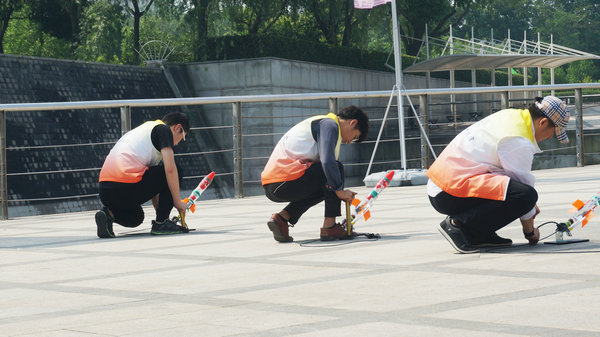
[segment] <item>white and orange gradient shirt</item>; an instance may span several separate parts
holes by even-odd
[[[313,136],[311,130],[311,123],[316,120],[327,118],[333,119],[338,124],[338,136],[335,149],[335,159],[338,160],[341,141],[341,133],[337,116],[330,112],[328,115],[315,116],[304,120],[293,127],[280,139],[272,153],[261,175],[262,186],[267,184],[294,180],[300,178],[313,162],[319,162],[319,154],[318,145]]]
[[[152,142],[151,135],[153,128],[161,124],[165,123],[160,120],[146,122],[123,135],[111,150],[104,163],[100,173],[99,182],[108,181],[126,183],[136,183],[141,181],[143,175],[148,167],[158,165],[162,160],[162,154],[154,146]]]
[[[541,152],[534,136],[534,130],[529,110],[507,109],[497,112],[472,125],[460,133],[444,150],[428,170],[427,174],[430,179],[428,186],[428,195],[434,196],[441,190],[456,197],[472,197],[496,200],[505,200],[509,181],[513,179],[533,187],[535,183],[535,178],[531,172],[531,168],[534,154]],[[531,211],[526,214],[521,218],[528,218]]]

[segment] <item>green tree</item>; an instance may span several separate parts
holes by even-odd
[[[163,9],[159,7],[159,1],[155,1],[156,7],[148,12],[140,23],[140,44],[143,46],[150,41],[157,40],[165,43],[172,52],[169,57],[169,61],[185,63],[193,61],[193,38],[194,36],[191,25],[184,20],[184,12],[178,10],[174,12],[172,7]],[[134,50],[132,41],[133,31],[132,26],[124,28],[122,44],[122,60],[126,63],[132,63]],[[139,49],[143,56],[148,56],[149,52]],[[160,47],[161,43],[156,42],[154,47]],[[149,43],[144,48],[152,48]]]
[[[0,0],[0,54],[4,54],[4,46],[3,48],[4,37],[11,19],[14,12],[19,10],[23,4],[23,0]]]
[[[121,54],[120,50],[122,38],[122,33],[124,18],[122,7],[116,2],[109,0],[98,0],[85,9],[81,27],[81,41],[76,50],[76,54],[79,60],[113,63],[119,63]]]
[[[523,39],[525,30],[531,33],[533,18],[537,15],[532,0],[491,0],[473,8],[466,14],[462,25],[456,27],[455,31],[457,36],[470,36],[472,27],[474,32],[474,37],[478,39],[490,39],[493,31],[494,40],[501,40],[507,38],[509,28],[512,39]],[[526,37],[531,40],[535,37],[530,35]]]
[[[333,45],[350,46],[352,39],[353,29],[357,24],[358,20],[355,9],[353,4],[353,0],[300,0],[300,4],[304,6],[305,10],[313,17],[316,23],[316,27],[320,30],[325,41],[329,44]],[[367,13],[362,12],[360,16],[364,17]]]
[[[380,51],[390,51],[393,46],[393,38],[391,9],[389,5],[384,6],[379,6],[366,10],[357,10],[357,14],[360,15],[356,27],[353,32],[353,46],[364,49]]]
[[[570,63],[567,67],[566,71],[567,83],[588,83],[593,82],[593,78],[599,78],[600,76],[598,67],[590,60],[581,61]]]
[[[549,40],[549,35],[553,34],[553,42],[559,44],[591,53],[600,54],[600,28],[597,21],[600,17],[600,5],[597,0],[579,0],[561,1],[539,0],[532,0],[534,3],[536,14],[532,19],[533,28],[537,31],[541,32],[546,36],[545,41]]]
[[[74,53],[77,46],[80,30],[80,21],[84,11],[85,7],[89,5],[89,0],[38,0],[27,3],[30,9],[29,16],[30,20],[38,23],[42,31],[62,40],[68,41],[71,46],[71,53]]]
[[[194,24],[195,39],[194,44],[194,61],[200,61],[205,60],[207,55],[206,48],[206,40],[208,37],[209,6],[217,1],[213,0],[190,0],[191,5],[188,13],[191,20]]]
[[[145,14],[153,3],[154,0],[147,0],[144,6],[144,2],[139,0],[124,0],[124,6],[127,11],[133,18],[133,64],[138,65],[139,63],[139,55],[136,51],[141,47],[140,42],[140,21],[141,17]]]
[[[73,56],[71,52],[70,45],[68,41],[58,38],[43,30],[40,23],[36,21],[28,19],[31,13],[29,5],[24,5],[20,10],[14,13],[17,20],[12,19],[6,31],[4,39],[5,50],[7,53],[21,55],[50,57],[57,58],[72,58]]]
[[[269,31],[272,26],[285,15],[289,12],[290,0],[256,0],[252,1],[234,0],[221,1],[221,5],[225,8],[233,29],[240,33],[254,35],[259,33],[263,34]]]
[[[397,9],[399,16],[399,28],[402,35],[402,42],[405,47],[404,51],[406,54],[416,56],[419,51],[425,32],[426,24],[428,28],[428,35],[431,37],[439,37],[448,33],[449,25],[459,26],[472,7],[478,4],[481,4],[488,0],[406,0],[397,3]]]

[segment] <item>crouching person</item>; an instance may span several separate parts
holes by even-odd
[[[288,202],[287,206],[279,212],[272,215],[267,224],[277,242],[290,242],[294,240],[289,234],[289,227],[293,227],[308,209],[324,200],[325,204],[324,218],[319,238],[324,241],[349,238],[345,226],[335,221],[337,216],[341,216],[341,200],[352,201],[356,193],[344,188],[344,178],[343,165],[338,161],[340,145],[363,141],[368,135],[368,117],[361,109],[354,106],[344,107],[338,114],[331,113],[306,119],[293,127],[281,138],[272,153],[261,175],[262,184],[267,197],[274,202]]]
[[[188,229],[178,225],[168,218],[173,207],[180,211],[185,211],[187,205],[180,200],[180,181],[178,171],[175,163],[173,148],[183,140],[190,129],[189,119],[185,114],[178,112],[173,112],[166,115],[160,120],[146,122],[123,135],[111,150],[104,163],[100,173],[99,182],[99,194],[103,207],[95,216],[98,238],[114,238],[113,222],[125,227],[137,227],[144,221],[144,213],[141,205],[151,199],[156,212],[156,218],[152,222],[151,235],[185,233]]]
[[[439,212],[448,216],[439,224],[438,230],[459,253],[476,253],[483,247],[510,246],[512,240],[498,236],[495,232],[519,218],[525,238],[533,245],[537,244],[540,233],[534,226],[534,218],[540,211],[536,204],[538,195],[534,187],[535,179],[531,171],[534,154],[542,152],[537,143],[550,138],[555,134],[560,143],[567,143],[566,125],[569,119],[569,110],[563,101],[553,96],[542,98],[537,97],[528,109],[507,109],[499,111],[470,126],[455,137],[435,161],[427,172],[429,179],[427,191],[432,206]]]

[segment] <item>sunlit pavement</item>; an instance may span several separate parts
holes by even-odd
[[[290,232],[296,241],[286,244],[275,243],[266,225],[269,216],[284,207],[263,197],[201,201],[196,213],[187,215],[187,222],[197,231],[187,234],[157,237],[149,235],[149,223],[155,214],[147,208],[145,224],[133,230],[115,225],[116,239],[97,239],[93,212],[19,218],[0,222],[0,335],[7,336],[513,336],[600,336],[600,220],[593,218],[585,228],[574,229],[573,238],[590,239],[587,243],[527,246],[517,221],[498,232],[501,236],[513,239],[513,247],[466,255],[457,254],[434,226],[444,218],[429,206],[424,185],[386,188],[375,203],[370,221],[357,224],[357,232],[380,233],[380,240],[359,239],[324,243],[318,241],[324,206],[319,205],[310,210]],[[600,190],[600,166],[535,171],[541,212],[535,225],[548,221],[566,221],[571,203],[577,199],[587,200]],[[541,228],[542,236],[551,235],[556,226],[549,224]],[[361,196],[367,194],[370,188],[353,188]]]

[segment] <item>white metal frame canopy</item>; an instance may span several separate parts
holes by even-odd
[[[474,39],[468,40],[452,36],[452,27],[450,27],[450,35],[447,40],[443,40],[426,36],[424,42],[426,53],[426,60],[412,65],[402,71],[407,72],[428,72],[458,70],[537,67],[552,69],[571,62],[589,59],[600,59],[600,56],[593,54],[558,45],[552,42],[548,43],[542,42],[538,33],[538,41],[528,41],[524,32],[525,39],[521,42],[510,38],[510,31],[508,31],[508,38],[504,40],[488,40]],[[429,58],[430,45],[443,47],[442,55],[435,58]]]

